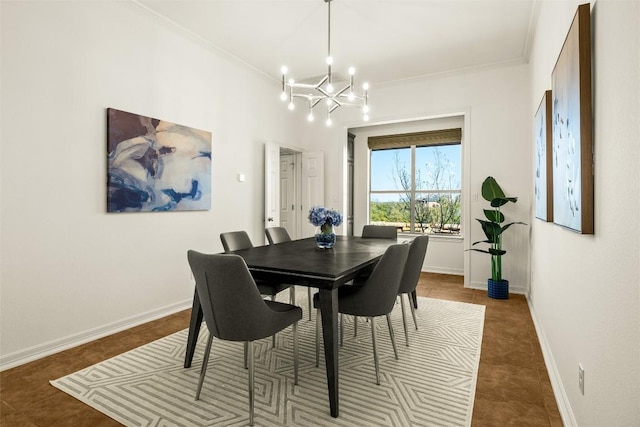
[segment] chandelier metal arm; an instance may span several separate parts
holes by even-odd
[[[335,97],[342,96],[349,96],[347,95],[343,95],[345,91],[351,89],[351,85],[347,85],[347,86],[340,90],[341,91],[336,92]]]
[[[316,84],[302,83],[297,83],[292,79],[287,81],[286,77],[287,71],[287,67],[282,67],[282,89],[281,100],[289,100],[289,109],[292,110],[295,108],[293,101],[296,98],[303,98],[308,101],[309,111],[308,120],[313,120],[312,110],[322,101],[326,101],[327,105],[327,125],[331,125],[331,119],[330,114],[341,106],[361,108],[363,112],[365,121],[368,121],[368,83],[363,84],[364,94],[358,94],[354,92],[354,76],[355,70],[352,66],[349,70],[349,83],[341,89],[336,92],[333,87],[333,81],[332,66],[333,60],[331,56],[331,2],[334,0],[323,0],[327,4],[328,18],[327,22],[328,26],[327,37],[327,56],[326,60],[327,68],[327,73]]]

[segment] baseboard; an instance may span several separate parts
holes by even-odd
[[[538,320],[533,306],[527,297],[528,304],[533,322],[537,333],[545,363],[560,415],[564,426],[569,427],[577,426],[577,422],[570,405],[569,400],[567,395],[559,373],[548,342],[545,334]]]
[[[106,325],[59,339],[35,346],[6,355],[0,358],[0,372],[77,346],[154,320],[164,317],[191,307],[192,305],[192,299],[190,299],[134,316]]]
[[[445,274],[462,276],[464,275],[464,271],[459,269],[448,268],[434,267],[429,267],[421,269],[424,272],[440,274]]]

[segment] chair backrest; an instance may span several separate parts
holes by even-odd
[[[405,244],[397,244],[389,246],[385,253],[376,265],[374,269],[358,293],[358,298],[361,302],[361,316],[378,316],[390,313],[395,303],[398,293],[402,272],[405,266],[409,250],[409,245]]]
[[[238,250],[254,247],[248,235],[245,231],[235,231],[231,232],[221,233],[220,236],[225,252],[233,251]]]
[[[205,321],[209,330],[214,336],[224,340],[237,341],[251,341],[269,336],[273,333],[269,328],[269,321],[273,313],[263,300],[245,262],[240,256],[232,254],[203,254],[189,249],[187,256],[196,282],[196,286]]]
[[[276,244],[284,242],[291,241],[292,240],[287,231],[284,227],[270,227],[265,229],[266,236],[270,244]]]
[[[398,293],[408,293],[414,291],[418,282],[426,253],[429,237],[428,235],[417,236],[410,245],[409,252],[407,260],[400,284]]]
[[[365,238],[376,238],[393,239],[397,239],[397,228],[394,226],[368,225],[363,226],[362,237]]]

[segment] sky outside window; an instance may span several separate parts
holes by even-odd
[[[398,155],[399,167],[404,167],[409,173],[411,166],[411,149],[406,147],[401,149],[371,150],[371,191],[403,191],[396,170],[396,154]],[[440,150],[441,158],[449,162],[451,166],[446,171],[452,173],[451,180],[454,189],[461,189],[461,146],[457,144],[434,147],[417,147],[416,152],[416,171],[420,170],[421,179],[430,182],[427,165],[431,165],[433,170],[436,164],[435,149]],[[390,201],[398,198],[391,195],[376,194],[375,199],[381,201]],[[447,186],[450,181],[446,179]],[[431,189],[424,186],[425,190]]]

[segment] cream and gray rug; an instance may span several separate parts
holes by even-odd
[[[346,316],[344,345],[340,350],[340,417],[330,417],[323,355],[319,369],[315,367],[315,321],[299,321],[299,385],[293,385],[292,328],[277,334],[277,349],[272,349],[270,337],[255,343],[255,426],[469,426],[471,421],[484,321],[485,306],[425,298],[419,298],[418,320],[420,329],[416,331],[408,312],[410,346],[406,348],[399,305],[393,310],[392,319],[400,360],[394,359],[386,323],[383,318],[376,322],[382,384],[376,386],[369,324],[359,318],[358,336],[354,338],[352,317]],[[208,369],[200,401],[194,399],[208,331],[203,325],[192,367],[183,369],[187,329],[51,382],[54,386],[127,426],[248,426],[248,371],[243,368],[243,344],[214,340]],[[306,310],[306,301],[296,301]],[[299,299],[307,293],[297,292]]]

